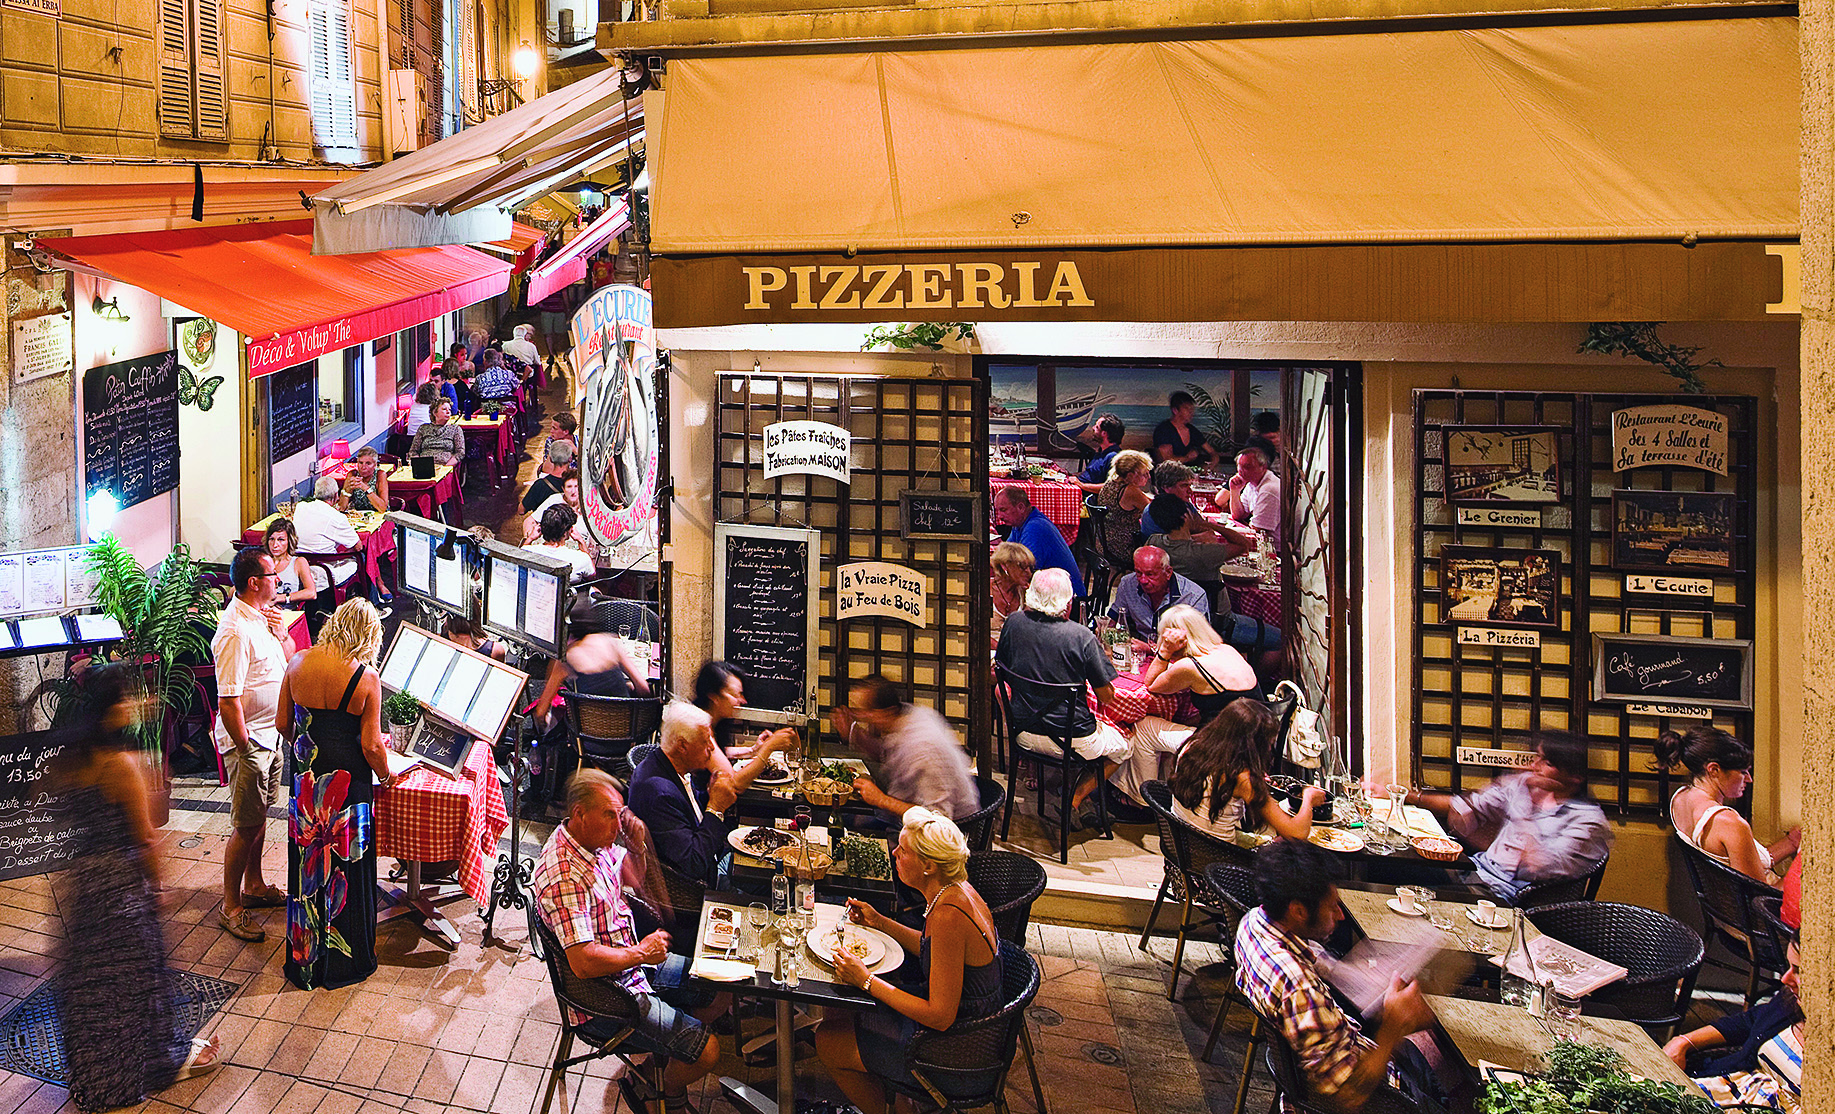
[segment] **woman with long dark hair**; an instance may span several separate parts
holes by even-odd
[[[731,761],[745,761],[753,757],[762,745],[783,750],[783,744],[798,739],[795,730],[787,727],[768,732],[760,731],[755,739],[741,740],[738,734],[738,710],[746,705],[743,676],[738,669],[725,661],[709,660],[697,673],[693,685],[691,702],[712,717],[714,735],[718,750]]]
[[[128,733],[158,707],[127,665],[95,665],[82,677],[85,716],[68,735],[49,769],[52,785],[73,818],[70,865],[59,880],[57,897],[65,931],[56,985],[71,1098],[82,1111],[97,1111],[132,1105],[178,1081],[218,1067],[219,1046],[215,1038],[192,1040],[182,1028],[178,979],[166,963],[166,942],[158,921],[159,870],[145,784],[128,752],[136,747]]]
[[[1753,753],[1749,747],[1723,730],[1702,723],[1683,732],[1664,731],[1655,744],[1655,759],[1660,768],[1685,767],[1691,781],[1672,796],[1670,811],[1676,834],[1705,854],[1755,879],[1770,882],[1773,864],[1798,851],[1802,829],[1794,827],[1771,845],[1759,844],[1748,822],[1726,802],[1740,799],[1752,782]]]
[[[1310,833],[1314,809],[1327,795],[1317,786],[1306,786],[1298,814],[1291,814],[1267,792],[1264,757],[1274,752],[1279,723],[1263,702],[1238,697],[1197,730],[1178,753],[1170,784],[1177,816],[1220,839],[1234,842],[1242,829],[1266,824],[1277,836],[1304,840]]]

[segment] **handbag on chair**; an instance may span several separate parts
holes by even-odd
[[[1306,706],[1303,694],[1293,682],[1283,680],[1276,688],[1272,701],[1290,700],[1291,705],[1283,724],[1282,740],[1283,756],[1293,765],[1308,769],[1320,769],[1327,742],[1320,732],[1321,716]]]

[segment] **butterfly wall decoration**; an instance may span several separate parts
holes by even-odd
[[[225,381],[225,377],[220,375],[205,377],[196,376],[181,362],[178,369],[179,379],[178,401],[185,405],[194,405],[201,411],[207,412],[212,408],[216,391]]]

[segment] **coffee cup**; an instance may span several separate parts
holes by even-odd
[[[1396,902],[1403,913],[1412,914],[1418,912],[1417,895],[1413,886],[1406,885],[1396,887]]]
[[[1476,903],[1477,914],[1479,918],[1488,928],[1496,925],[1498,907],[1495,901],[1480,898]]]

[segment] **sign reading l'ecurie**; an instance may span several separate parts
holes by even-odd
[[[1660,404],[1615,410],[1611,415],[1614,467],[1618,471],[1647,466],[1694,467],[1724,476],[1728,474],[1728,429],[1726,416],[1715,411],[1679,404]]]
[[[980,262],[863,265],[743,266],[748,297],[743,309],[762,313],[774,310],[950,310],[1067,307],[1094,307],[1076,263],[1065,259],[1046,273],[1043,262],[1018,260],[1010,263]]]

